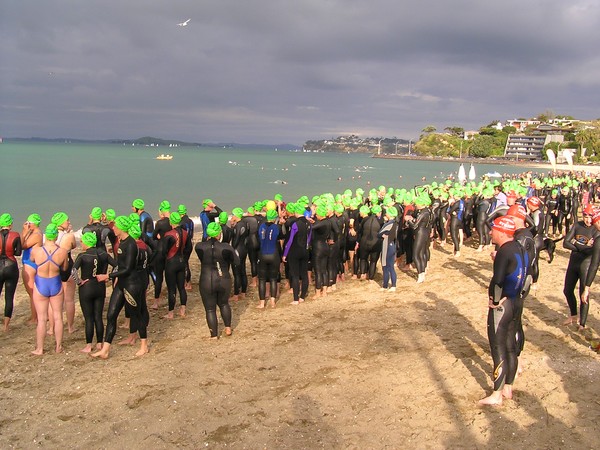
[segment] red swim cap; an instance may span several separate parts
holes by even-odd
[[[538,197],[534,196],[533,196],[527,199],[527,205],[532,209],[539,208],[541,205],[541,201]]]
[[[506,216],[502,216],[495,219],[493,223],[493,229],[496,229],[504,233],[513,236],[516,230],[516,226],[514,220],[510,217]]]
[[[592,217],[592,224],[594,224],[600,221],[600,211],[598,212],[596,212]]]
[[[521,219],[521,220],[525,220],[527,213],[524,207],[520,205],[515,204],[515,205],[510,206],[507,213],[507,216],[510,216]]]
[[[592,205],[590,204],[588,204],[583,211],[583,214],[590,216],[593,216],[595,213],[595,211]]]

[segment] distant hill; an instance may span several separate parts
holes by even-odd
[[[293,150],[299,147],[291,144],[271,145],[273,144],[255,144],[225,143],[195,143],[176,140],[163,139],[154,137],[146,136],[134,140],[128,139],[87,140],[85,139],[61,138],[45,138],[41,137],[19,138],[4,138],[4,142],[36,142],[59,143],[71,143],[80,144],[87,143],[127,145],[154,146],[158,146],[201,147],[216,147],[246,149],[270,149]]]

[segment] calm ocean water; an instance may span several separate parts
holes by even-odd
[[[0,144],[3,171],[0,181],[2,196],[0,211],[12,213],[16,224],[22,223],[31,212],[39,212],[45,225],[54,212],[62,210],[68,213],[75,229],[83,226],[92,207],[113,208],[119,214],[129,214],[132,200],[140,196],[146,203],[146,208],[156,220],[158,205],[163,200],[169,200],[175,206],[180,203],[186,204],[190,215],[199,215],[203,198],[210,198],[227,212],[237,206],[245,208],[257,200],[272,198],[277,193],[281,193],[286,201],[294,201],[301,195],[313,196],[324,192],[341,193],[347,188],[354,189],[361,187],[366,190],[380,185],[409,188],[422,183],[421,178],[426,176],[429,183],[459,170],[459,163],[378,159],[367,155],[291,152],[287,151],[181,147],[177,148],[84,144],[6,143]],[[517,173],[524,171],[523,167],[486,165],[475,165],[478,178],[486,172]],[[170,154],[175,157],[169,161],[155,160],[160,153]]]

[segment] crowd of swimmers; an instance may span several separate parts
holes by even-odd
[[[232,335],[230,302],[244,298],[250,285],[258,287],[258,308],[275,307],[280,298],[280,282],[292,295],[291,303],[298,306],[311,297],[325,297],[348,277],[375,282],[378,266],[382,269],[381,291],[395,292],[398,282],[396,269],[416,273],[416,283],[424,283],[434,242],[443,247],[450,240],[454,257],[459,258],[464,241],[477,239],[477,250],[493,249],[494,271],[489,287],[488,335],[494,362],[494,393],[481,402],[495,405],[510,396],[524,339],[521,318],[524,299],[538,281],[540,252],[546,250],[551,263],[556,242],[563,240],[563,247],[571,251],[563,288],[570,314],[565,323],[585,327],[589,309],[589,290],[600,262],[600,215],[592,208],[598,187],[595,177],[574,173],[544,176],[528,173],[499,180],[461,183],[451,179],[406,189],[385,188],[347,190],[336,195],[330,193],[286,203],[280,194],[244,209],[236,207],[228,215],[210,199],[204,199],[198,221],[191,219],[184,204],[172,209],[169,200],[160,203],[156,222],[139,198],[132,201],[132,213],[117,215],[114,210],[94,207],[77,240],[66,212],[57,212],[43,230],[41,216],[31,213],[20,232],[12,231],[13,219],[7,212],[0,216],[0,288],[5,290],[4,331],[8,331],[20,273],[31,302],[31,322],[37,324],[35,355],[43,354],[45,335],[54,335],[56,352],[62,351],[63,308],[69,333],[74,331],[76,289],[85,323],[86,344],[82,351],[96,357],[108,359],[120,312],[124,309],[130,335],[122,343],[133,344],[140,339],[139,357],[147,352],[148,308],[159,310],[163,283],[167,292],[167,319],[173,319],[178,298],[180,317],[186,317],[187,292],[191,289],[190,257],[195,252],[200,262],[199,289],[211,338],[219,337],[217,312],[219,308],[225,335]],[[103,315],[108,284],[112,286],[107,312]],[[80,245],[81,250],[74,260],[72,253]],[[18,268],[17,256],[21,256],[22,270]],[[579,298],[574,292],[579,282]]]

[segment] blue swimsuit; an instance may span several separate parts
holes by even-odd
[[[47,278],[39,276],[36,274],[34,278],[34,282],[37,289],[40,294],[45,297],[52,297],[57,295],[61,292],[62,288],[62,282],[59,274],[55,277]],[[46,263],[51,262],[60,268],[60,265],[55,262],[52,257],[56,252],[59,248],[55,249],[50,255],[44,246],[42,247],[47,256],[47,259],[37,266],[40,267]]]

